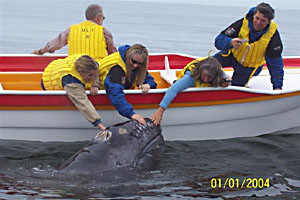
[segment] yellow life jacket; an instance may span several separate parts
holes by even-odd
[[[194,70],[195,66],[196,63],[201,61],[207,58],[208,57],[200,57],[202,58],[197,58],[197,59],[192,61],[185,66],[181,72],[177,79],[178,80],[183,77],[187,70],[189,70],[191,73],[192,74]],[[193,80],[195,81],[195,87],[211,87],[211,84],[209,83],[199,83],[201,82],[197,80]]]
[[[242,26],[238,35],[240,39],[247,39],[247,41],[242,44],[238,49],[232,49],[233,54],[236,60],[245,67],[249,67],[256,68],[264,64],[265,62],[265,53],[268,45],[272,37],[276,31],[277,30],[277,26],[275,22],[271,21],[269,28],[266,33],[265,33],[261,36],[259,40],[249,44],[249,34],[250,30],[248,25],[248,21],[245,16],[243,20],[243,22]]]
[[[68,43],[69,55],[78,54],[85,54],[90,56],[95,59],[101,59],[108,55],[107,48],[107,46],[103,31],[104,27],[90,21],[83,21],[82,23],[73,25],[70,26],[70,31],[68,37]]]
[[[103,59],[99,61],[99,77],[101,85],[101,89],[104,89],[104,82],[106,77],[109,72],[109,70],[113,67],[117,65],[121,66],[121,67],[124,71],[126,75],[127,72],[126,65],[121,56],[119,52],[114,52],[116,53],[111,54]]]
[[[75,63],[78,58],[82,56],[81,54],[77,54],[75,55],[69,56],[63,59],[58,59],[51,62],[45,69],[42,76],[43,83],[46,90],[63,90],[62,79],[64,76],[69,75],[69,74],[78,79],[81,83],[85,84],[85,89],[89,89],[92,85],[92,83],[85,82],[83,78],[76,69],[75,67]]]

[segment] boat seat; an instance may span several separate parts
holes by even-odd
[[[157,88],[169,88],[170,84],[162,78],[160,72],[158,71],[151,71],[149,72],[150,74],[154,79],[157,84]]]
[[[161,70],[160,73],[161,78],[165,80],[168,84],[172,85],[174,81],[175,80],[177,79],[176,74],[176,70],[171,70],[170,67],[169,63],[168,56],[165,56],[165,70]]]
[[[19,73],[9,72],[11,73],[6,73],[0,74],[0,80],[2,87],[3,90],[42,90],[41,85],[41,81],[42,73]]]

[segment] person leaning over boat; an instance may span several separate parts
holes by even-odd
[[[102,58],[114,52],[116,52],[116,48],[114,44],[113,37],[110,31],[102,26],[103,21],[105,18],[102,9],[102,7],[96,4],[92,4],[87,7],[85,12],[86,20],[79,24],[75,24],[68,27],[65,31],[61,33],[52,41],[47,43],[46,46],[38,50],[34,50],[32,53],[36,54],[41,55],[47,52],[53,53],[57,50],[60,49],[68,44],[68,55],[79,54],[86,54],[96,59]]]
[[[221,65],[214,57],[206,57],[202,58],[199,58],[191,62],[185,66],[181,73],[178,77],[177,81],[168,89],[164,97],[160,103],[158,109],[154,113],[151,118],[154,124],[160,124],[164,112],[172,101],[177,95],[180,92],[190,87],[220,87],[218,86],[226,87],[230,85],[231,78],[224,73]]]
[[[98,78],[98,74],[99,66],[97,62],[92,58],[88,55],[76,54],[65,58],[52,61],[45,69],[42,76],[42,80],[41,85],[44,90],[65,90],[69,98],[73,103],[85,117],[88,121],[102,130],[106,129],[105,128],[101,121],[100,117],[95,108],[88,98],[85,89],[91,89],[93,84]]]
[[[153,89],[157,87],[157,85],[153,77],[147,72],[148,58],[148,50],[143,45],[139,44],[135,44],[131,46],[127,45],[121,46],[118,48],[118,52],[116,52],[106,57],[99,62],[100,67],[99,70],[99,77],[101,85],[101,88],[105,88],[107,95],[111,102],[122,116],[126,117],[130,119],[134,119],[143,124],[146,124],[144,117],[140,115],[135,113],[131,104],[127,102],[126,97],[125,99],[124,89],[132,89],[137,86],[141,89],[143,94],[149,93],[150,88]]]
[[[215,40],[215,47],[221,51],[214,55],[221,63],[223,67],[227,66],[231,66],[235,69],[232,78],[232,85],[239,86],[247,86],[248,81],[254,76],[258,75],[261,71],[263,65],[266,61],[271,77],[271,81],[275,90],[281,89],[283,85],[283,75],[284,77],[282,54],[283,47],[276,23],[272,20],[274,17],[274,10],[268,3],[261,3],[253,8],[251,8],[245,17],[233,23],[218,35]]]

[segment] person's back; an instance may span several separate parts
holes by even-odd
[[[58,35],[55,39],[50,42],[43,48],[39,50],[34,50],[32,53],[40,55],[48,52],[52,53],[68,44],[68,55],[81,54],[85,54],[89,55],[95,59],[101,59],[117,50],[114,44],[112,35],[107,29],[102,26],[103,21],[105,18],[102,9],[102,7],[96,4],[92,4],[87,7],[85,14],[86,20],[78,24],[74,24],[69,27],[63,32]]]
[[[103,58],[108,55],[106,47],[106,43],[103,30],[104,28],[102,25],[104,17],[102,9],[99,5],[93,4],[86,9],[85,15],[87,20],[82,22],[83,23],[72,25],[70,27],[70,31],[68,37],[69,55],[78,54],[87,54],[96,59]]]

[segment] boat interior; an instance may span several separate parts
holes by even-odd
[[[0,86],[2,90],[42,90],[41,85],[42,72],[1,72],[0,75]],[[158,86],[158,88],[168,88],[170,85],[166,80],[162,78],[159,71],[152,71],[154,72],[150,72],[150,73],[154,78]]]
[[[45,66],[54,59],[61,58],[59,57],[22,57],[23,62],[20,66],[16,60],[10,58],[6,60],[1,57],[0,70],[0,90],[31,90],[35,91],[42,90],[41,85],[42,72]],[[154,78],[157,84],[158,88],[168,88],[179,75],[182,68],[193,59],[190,57],[185,57],[176,54],[172,54],[167,56],[150,56],[149,67],[154,70],[149,70],[149,72]],[[283,90],[295,89],[300,90],[300,69],[299,58],[285,61],[284,74],[284,82]],[[272,90],[271,79],[267,67],[264,67],[261,73],[250,80],[248,86],[250,88],[262,90]],[[232,68],[224,68],[223,70],[230,76],[232,76],[233,70]],[[33,59],[44,59],[39,61]]]
[[[0,72],[0,90],[42,90],[41,85],[42,72]],[[180,70],[168,70],[170,71],[162,70],[154,70],[149,72],[154,78],[159,88],[168,88],[172,83],[176,79],[180,72]],[[290,68],[288,66],[285,70],[284,86],[283,89],[300,89],[300,67],[294,67]],[[260,74],[260,75],[252,78],[247,86],[250,88],[265,90],[272,90],[272,85],[270,79],[269,71],[265,68]],[[232,75],[232,69],[229,68],[224,70],[228,75]]]
[[[42,71],[52,60],[64,58],[60,56],[38,57],[20,57],[25,62],[19,65],[16,59],[5,59],[1,60],[0,67],[0,89],[5,90],[42,90],[41,85]],[[154,78],[157,84],[158,88],[167,88],[170,86],[180,73],[180,68],[184,67],[187,63],[194,59],[190,57],[183,57],[179,55],[173,54],[175,55],[163,56],[155,55],[150,57],[149,66],[153,70],[149,70],[149,72]],[[170,64],[178,69],[170,69]],[[169,56],[172,60],[169,64]],[[165,70],[160,70],[158,69],[165,68]],[[36,59],[42,59],[42,60],[34,60]],[[181,59],[175,59],[179,57]],[[40,61],[40,63],[36,62]]]

